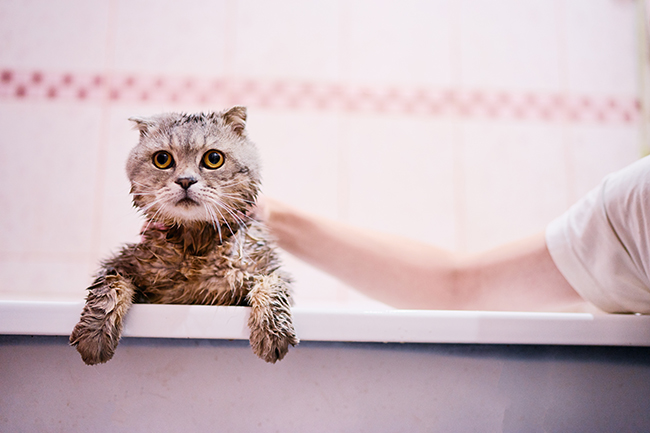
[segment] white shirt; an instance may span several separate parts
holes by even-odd
[[[549,225],[546,230],[546,242],[551,255],[557,267],[574,289],[585,299],[604,311],[650,313],[650,157],[646,157],[621,170],[606,177],[600,185]]]

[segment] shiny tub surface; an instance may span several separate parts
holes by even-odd
[[[248,308],[166,305],[135,305],[129,313],[124,336],[112,361],[93,367],[85,366],[76,351],[66,342],[84,303],[80,301],[11,300],[0,301],[0,431],[447,431],[650,431],[650,317],[561,313],[520,313],[390,310],[293,309],[294,321],[302,343],[291,350],[285,359],[273,365],[257,359],[246,343]]]

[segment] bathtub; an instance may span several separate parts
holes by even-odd
[[[285,432],[382,431],[501,432],[554,431],[573,432],[650,431],[650,316],[577,313],[527,313],[293,308],[293,316],[301,342],[279,363],[269,365],[256,357],[247,345],[249,308],[169,305],[134,305],[125,323],[124,336],[113,359],[105,364],[87,367],[66,340],[84,304],[81,300],[44,300],[0,299],[0,431],[185,432],[218,431],[274,431]]]

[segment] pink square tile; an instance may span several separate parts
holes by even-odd
[[[5,252],[78,253],[87,253],[91,250],[98,179],[97,170],[100,135],[101,113],[99,107],[38,103],[2,102],[0,106],[0,134],[3,143],[0,147],[0,181],[5,186],[0,193],[3,210],[0,214],[2,229],[0,233],[0,248]]]
[[[0,66],[26,69],[81,70],[97,71],[105,67],[110,2],[90,2],[82,0],[66,0],[54,2],[34,0],[18,1],[4,1],[0,3]]]
[[[637,96],[638,52],[636,22],[637,2],[627,1],[595,0],[574,0],[563,2],[565,45],[565,56],[567,84],[570,91],[578,94],[585,93],[624,95]]]
[[[451,61],[452,57],[452,49],[453,1],[445,0],[428,1],[414,0],[405,0],[398,2],[380,2],[368,0],[362,0],[351,2],[342,2],[341,6],[343,15],[341,37],[343,78],[357,84],[404,84],[414,86],[423,86],[448,87],[454,80]]]
[[[445,121],[437,121],[430,118],[410,116],[348,115],[345,119],[343,142],[345,146],[341,149],[341,158],[346,168],[346,182],[341,185],[347,197],[349,223],[384,232],[388,232],[450,248],[455,244],[453,142],[452,124]]]
[[[460,83],[465,87],[474,88],[557,91],[560,87],[560,81],[557,9],[556,2],[545,0],[530,1],[504,0],[496,2],[475,1],[461,2],[459,23],[460,29]]]
[[[468,251],[482,251],[542,231],[551,220],[566,209],[568,186],[564,143],[561,126],[529,123],[489,122],[468,122],[463,123],[462,132],[465,179],[465,237]]]
[[[228,21],[233,18],[228,15],[224,0],[210,1],[199,0],[173,1],[136,0],[119,3],[116,17],[114,66],[117,70],[142,73],[211,76],[222,76],[225,71],[225,60],[227,45],[232,42],[231,35],[227,35]]]
[[[336,81],[340,75],[339,56],[339,21],[340,15],[338,2],[304,2],[296,0],[285,0],[270,2],[244,0],[236,3],[236,14],[231,29],[232,44],[229,55],[233,63],[229,73],[239,77],[276,78],[307,79],[318,81]]]

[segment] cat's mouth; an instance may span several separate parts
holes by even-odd
[[[176,204],[177,206],[190,207],[197,206],[200,204],[187,196],[179,200]]]

